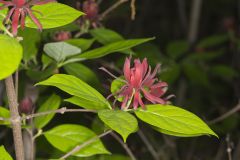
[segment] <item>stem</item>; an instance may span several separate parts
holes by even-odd
[[[123,142],[121,138],[118,138],[120,137],[113,132],[109,133],[112,135],[110,136],[113,136],[122,146],[126,151],[130,157],[131,159],[132,160],[137,160],[133,153],[132,152],[129,148],[127,144]]]
[[[127,2],[129,0],[120,0],[115,3],[101,14],[99,18],[100,21],[104,19],[107,15],[118,7],[123,3]]]
[[[21,118],[18,111],[18,104],[16,99],[16,95],[14,87],[13,79],[11,75],[10,77],[6,78],[5,80],[7,95],[9,103],[9,105],[11,116],[11,122],[13,130],[13,136],[15,149],[16,155],[16,160],[24,160],[23,142],[22,137],[21,122]]]
[[[69,152],[60,158],[58,159],[65,159],[77,152],[83,148],[94,142],[100,138],[101,138],[107,135],[112,132],[112,130],[108,130],[110,131],[105,132],[98,136],[94,137],[80,145],[79,145],[74,148]]]
[[[131,5],[130,3],[131,9],[131,19],[134,20],[136,15],[136,5],[135,7],[136,0],[131,0]]]

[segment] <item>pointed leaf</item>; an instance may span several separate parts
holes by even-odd
[[[89,103],[93,102],[93,104],[97,103],[99,104],[99,108],[111,108],[111,107],[107,100],[96,90],[81,80],[75,77],[76,76],[61,74],[56,74],[54,75],[48,79],[37,84],[38,85],[42,85],[53,86],[57,87],[62,90],[70,94],[71,95],[76,96],[83,99],[87,101],[89,101]]]
[[[10,111],[4,107],[1,107],[0,105],[0,117],[5,118],[10,118]],[[11,124],[10,123],[9,121],[0,121],[0,124],[7,125]]]
[[[65,41],[65,42],[70,44],[79,48],[83,51],[84,51],[90,48],[93,43],[95,40],[93,39],[85,39],[81,38],[79,39],[70,39]]]
[[[85,14],[69,6],[59,3],[47,3],[49,4],[40,5],[36,5],[32,7],[33,13],[43,26],[43,29],[54,28],[66,25],[72,22],[78,18],[80,16]],[[38,28],[34,22],[29,18],[27,18],[26,22],[26,26],[32,28]]]
[[[217,135],[198,117],[192,113],[181,108],[173,106],[167,105],[162,105],[158,104],[156,105],[148,105],[146,110],[140,109],[136,111],[135,112],[138,118],[147,123],[163,130],[164,133],[170,132],[172,134],[170,135],[174,135],[178,136],[182,134],[191,136],[192,135],[213,135],[217,137]]]
[[[65,124],[56,127],[44,133],[44,135],[48,141],[50,143],[56,148],[63,152],[67,153],[68,152],[78,145],[80,145],[89,140],[97,136],[94,132],[87,128],[83,126],[70,124]],[[98,154],[109,154],[109,151],[106,150],[100,139],[97,139],[97,140],[91,143],[80,150],[74,154],[75,156],[82,157],[86,157]]]
[[[23,51],[22,47],[17,40],[6,35],[2,35],[1,33],[0,38],[0,58],[2,63],[0,63],[0,70],[1,68],[0,75],[0,80],[1,80],[9,76],[15,71],[16,71],[21,61],[22,57],[22,51]]]
[[[55,42],[51,43],[48,43],[44,45],[44,49],[43,49],[46,54],[51,57],[58,62],[63,62],[67,57],[75,55],[81,53],[81,49],[72,45],[69,44],[65,42]]]
[[[103,111],[99,111],[98,114],[99,118],[109,127],[120,134],[123,138],[124,142],[126,142],[127,137],[132,133],[136,132],[138,129],[138,123],[135,117],[132,115],[130,113],[119,110],[118,111],[112,110],[101,110]]]

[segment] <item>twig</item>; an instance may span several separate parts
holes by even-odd
[[[228,156],[228,160],[232,160],[232,153],[231,155],[232,151],[232,148],[230,139],[230,135],[228,134],[226,138],[227,146],[227,151],[226,149]]]
[[[155,150],[153,146],[151,144],[147,138],[140,129],[138,132],[137,132],[140,137],[147,147],[149,151],[152,155],[155,160],[159,160],[159,158],[158,154]]]
[[[16,155],[16,159],[19,160],[24,160],[23,142],[22,136],[21,123],[21,118],[18,111],[18,104],[16,100],[16,95],[14,87],[13,79],[12,76],[9,76],[9,77],[5,79],[6,88],[9,105],[11,116],[11,122],[13,130],[13,136],[15,149]]]
[[[16,101],[18,101],[18,92],[19,78],[19,74],[18,69],[15,73],[15,89],[16,97]]]
[[[111,6],[100,15],[99,18],[100,21],[104,19],[107,15],[118,7],[123,3],[127,2],[129,0],[119,0]]]
[[[221,121],[229,117],[235,113],[239,111],[240,111],[240,99],[238,103],[234,108],[233,108],[224,114],[219,117],[215,119],[210,121],[209,124],[213,124]]]
[[[110,131],[105,132],[98,136],[94,137],[80,145],[79,145],[74,148],[69,152],[60,158],[58,159],[65,159],[77,152],[81,150],[83,148],[94,142],[100,138],[101,138],[107,135],[112,132],[112,130],[108,130]]]
[[[191,11],[190,25],[189,27],[188,40],[190,44],[192,44],[196,41],[198,30],[200,15],[202,0],[193,0]]]
[[[56,110],[52,110],[44,112],[42,112],[34,114],[28,115],[24,117],[21,118],[24,119],[30,119],[36,117],[44,116],[49,114],[56,113],[63,114],[67,112],[89,112],[96,113],[96,112],[95,110],[79,109],[67,109],[66,107],[62,107],[62,108]]]
[[[131,0],[131,6],[130,4],[131,8],[131,19],[134,20],[136,15],[136,5],[135,7],[136,0]]]
[[[132,152],[129,148],[127,144],[123,142],[121,138],[118,138],[120,137],[113,132],[109,133],[111,134],[111,136],[115,138],[122,146],[126,151],[130,157],[131,159],[132,160],[137,160],[133,153]]]

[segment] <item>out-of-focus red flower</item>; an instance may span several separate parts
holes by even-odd
[[[126,78],[122,81],[125,83],[121,88],[120,90],[115,93],[114,93],[117,99],[122,98],[123,100],[121,105],[121,109],[127,109],[131,107],[135,109],[137,109],[139,105],[144,108],[144,103],[143,98],[148,101],[154,104],[166,104],[168,99],[173,96],[171,95],[166,98],[162,98],[162,97],[165,93],[167,90],[168,84],[165,82],[159,81],[157,77],[156,79],[156,74],[157,74],[160,68],[160,64],[158,64],[152,73],[152,71],[150,66],[149,66],[146,57],[142,62],[138,59],[134,59],[134,65],[135,66],[131,67],[131,58],[126,58],[123,70],[124,72],[124,78]],[[100,68],[105,71],[111,75],[114,76],[104,68]]]
[[[27,97],[25,98],[21,101],[19,105],[19,109],[20,113],[28,114],[32,113],[33,109],[33,103],[31,98]]]
[[[55,33],[55,35],[53,37],[54,40],[58,42],[59,41],[64,41],[69,39],[72,38],[71,32],[67,31],[62,31]]]
[[[33,22],[36,24],[40,31],[42,30],[42,26],[38,19],[35,17],[31,8],[34,5],[42,5],[51,2],[55,2],[55,0],[14,0],[8,1],[4,0],[0,0],[0,4],[2,4],[4,5],[0,7],[0,11],[1,10],[8,7],[12,7],[9,11],[7,17],[6,16],[6,21],[8,21],[11,17],[12,21],[12,32],[15,37],[17,34],[19,21],[21,25],[21,27],[23,30],[25,26],[25,19],[27,15],[29,15]]]
[[[83,11],[86,15],[84,16],[91,21],[96,21],[98,18],[98,14],[99,10],[98,5],[95,1],[96,0],[86,0],[83,4]]]

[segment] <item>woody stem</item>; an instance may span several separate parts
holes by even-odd
[[[14,90],[14,85],[12,76],[9,76],[9,77],[5,79],[6,91],[8,99],[11,116],[11,123],[13,131],[13,136],[15,149],[16,155],[16,160],[24,160],[23,139],[22,141],[21,119],[21,118],[18,111],[18,106],[15,89]]]

